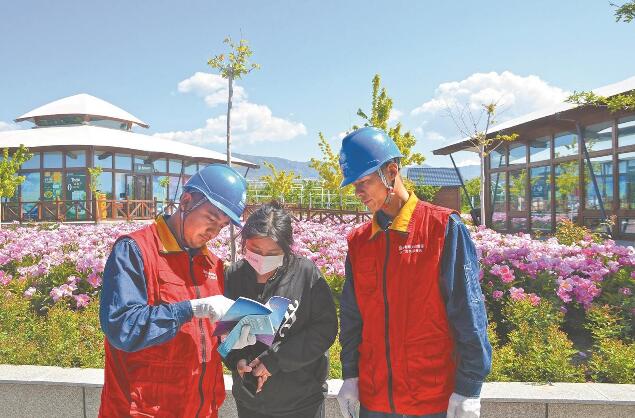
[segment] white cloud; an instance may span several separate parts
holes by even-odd
[[[219,104],[227,103],[228,93],[228,81],[219,75],[210,73],[196,72],[194,75],[178,83],[178,91],[182,93],[194,93],[204,98],[206,104],[210,107],[214,107]],[[233,103],[238,103],[247,99],[247,95],[243,87],[238,85],[234,81],[233,86],[233,94],[232,99]]]
[[[440,141],[442,142],[446,140],[445,136],[444,136],[439,133],[435,131],[428,131],[430,132],[426,132],[422,135],[424,140],[433,141]]]
[[[484,104],[492,102],[498,103],[498,108],[504,111],[506,119],[517,116],[542,108],[563,102],[569,93],[559,88],[551,85],[534,75],[520,76],[507,71],[500,73],[495,72],[485,73],[475,73],[463,80],[443,83],[437,87],[434,97],[411,111],[412,116],[436,113],[440,111],[444,111],[449,107],[468,105],[471,110],[480,110]]]
[[[397,109],[393,108],[390,112],[389,117],[387,122],[389,123],[396,122],[403,116],[403,112]]]
[[[250,144],[267,141],[275,142],[286,141],[307,133],[305,125],[299,122],[295,122],[273,116],[272,112],[267,106],[244,102],[239,102],[232,108],[232,142],[239,144]],[[205,127],[187,131],[180,131],[160,133],[154,135],[165,138],[198,145],[226,143],[226,114],[207,119]]]
[[[471,159],[467,159],[457,162],[457,167],[461,167],[473,165],[480,165],[480,161],[479,158],[469,158]]]
[[[448,108],[456,114],[462,111],[470,111],[475,118],[479,116],[483,105],[493,101],[498,103],[496,124],[540,109],[562,103],[568,95],[566,91],[543,80],[535,75],[523,76],[507,71],[502,72],[476,73],[461,80],[442,83],[436,88],[433,95],[409,113],[409,122],[416,127],[413,131],[418,140],[417,151],[422,152],[428,158],[427,163],[433,165],[449,165],[449,157],[432,155],[433,150],[462,138],[465,127],[458,128],[448,113]],[[461,160],[471,160],[467,164],[478,164],[475,153],[467,153],[461,159],[454,155],[457,162]],[[471,127],[470,117],[465,114],[465,122]],[[483,129],[484,119],[482,119],[479,129]]]
[[[247,100],[247,92],[240,86],[234,85],[233,105],[231,117],[232,137],[232,142],[237,145],[261,142],[274,142],[287,141],[301,135],[306,135],[307,131],[303,123],[274,116],[270,108],[265,105],[252,103]],[[213,107],[227,101],[227,81],[218,75],[198,72],[178,84],[178,91],[182,93],[193,93],[203,98],[208,106]],[[166,132],[154,134],[157,136],[201,146],[225,143],[226,139],[226,113],[207,119],[204,127],[191,130]]]

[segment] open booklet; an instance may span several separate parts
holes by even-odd
[[[272,344],[276,333],[282,323],[287,308],[291,301],[286,298],[278,296],[272,296],[265,305],[254,300],[243,297],[238,298],[225,314],[217,323],[213,335],[222,335],[227,334],[227,338],[218,346],[218,351],[224,359],[240,337],[241,330],[244,325],[250,325],[250,333],[256,336],[257,340],[269,346]]]

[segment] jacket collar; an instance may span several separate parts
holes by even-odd
[[[414,193],[411,192],[408,199],[404,204],[397,215],[393,220],[388,229],[393,230],[404,233],[409,233],[409,226],[411,222],[412,216],[419,200]],[[380,226],[377,220],[377,213],[375,213],[372,220],[371,233],[370,239],[374,238],[377,233],[383,230]]]
[[[166,215],[160,215],[155,219],[155,223],[159,239],[160,247],[159,251],[163,253],[172,253],[183,252],[185,251],[179,244],[176,238],[168,226],[166,221],[168,216]],[[200,254],[207,255],[208,251],[207,246],[203,246],[200,251]]]

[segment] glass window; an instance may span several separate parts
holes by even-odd
[[[43,152],[43,168],[62,168],[62,152]]]
[[[117,153],[115,156],[115,167],[116,169],[125,170],[131,170],[132,163],[132,159],[131,155],[127,154],[121,154]]]
[[[21,165],[21,169],[39,169],[40,167],[40,153],[38,152],[34,152],[32,157]]]
[[[112,180],[113,180],[111,172],[104,172],[99,175],[97,187],[97,192],[106,194],[106,199],[110,200],[113,199],[113,187]]]
[[[126,179],[127,175],[123,173],[115,173],[115,194],[117,200],[126,200],[128,191]]]
[[[631,218],[618,218],[618,223],[619,233],[622,234],[635,234],[635,219]]]
[[[153,198],[156,198],[157,202],[157,210],[162,212],[166,199],[167,201],[167,184],[165,185],[162,184],[167,177],[163,176],[153,176],[152,181]]]
[[[165,158],[161,158],[153,161],[154,172],[165,173],[167,172],[167,161]]]
[[[154,170],[154,168],[150,161],[150,158],[147,156],[141,156],[135,155],[134,160],[134,171],[141,173],[152,173]]]
[[[621,147],[635,144],[635,116],[630,116],[630,117],[619,119],[618,124],[618,145]]]
[[[518,164],[526,164],[527,160],[526,151],[526,144],[517,142],[513,142],[509,144],[509,165]]]
[[[100,151],[96,150],[94,153],[93,164],[94,167],[100,167],[108,169],[112,169],[112,152],[106,151]]]
[[[603,202],[604,208],[608,210],[612,208],[613,194],[613,169],[612,156],[606,156],[591,159],[591,164]],[[585,159],[585,172],[584,172],[586,193],[585,208],[595,210],[600,210],[599,200],[595,192],[595,188]]]
[[[183,185],[179,183],[179,177],[177,176],[170,176],[169,179],[169,190],[168,199],[172,200],[177,201],[179,200],[182,193]]]
[[[527,211],[527,203],[526,199],[527,193],[527,169],[510,172],[509,198],[510,204],[510,211]]]
[[[191,176],[195,174],[198,170],[197,169],[197,163],[195,162],[188,162],[188,164],[186,164],[184,171],[185,174]]]
[[[577,160],[571,162],[563,163],[556,166],[555,177],[556,211],[556,222],[566,219],[576,222],[578,216],[580,200],[579,175],[579,165]]]
[[[499,172],[491,174],[492,218],[492,227],[497,230],[506,230],[506,210],[505,206],[506,200],[506,194],[505,190],[506,186],[506,179],[507,173]]]
[[[589,152],[605,150],[612,148],[612,122],[603,122],[603,123],[587,126],[585,129],[585,138],[587,149]]]
[[[78,202],[79,204],[70,205],[67,207],[66,216],[67,218],[83,220],[87,218],[87,213],[85,207],[85,202],[87,198],[87,177],[86,173],[66,172],[66,200]]]
[[[584,221],[584,226],[588,227],[591,231],[605,233],[607,232],[607,226],[604,222],[603,223],[601,218],[585,218]]]
[[[179,174],[181,173],[182,165],[182,160],[170,159],[169,162],[169,172],[173,174]]]
[[[506,166],[507,164],[507,159],[506,150],[504,144],[498,148],[490,152],[489,157],[490,155],[490,168],[493,169]]]
[[[38,207],[35,202],[40,201],[40,172],[24,173],[25,181],[20,185],[22,203],[23,201],[22,212],[25,218],[34,219],[38,219]]]
[[[530,158],[530,162],[534,162],[543,161],[551,159],[550,151],[551,141],[550,137],[545,136],[531,141],[529,145]]]
[[[77,150],[75,151],[66,151],[66,168],[86,168],[86,152],[83,150]]]
[[[62,171],[45,171],[43,174],[42,184],[43,194],[43,200],[51,201],[63,199],[62,194]]]
[[[628,153],[619,155],[619,187],[620,209],[635,209],[635,153]]]
[[[528,227],[527,218],[523,217],[512,217],[510,220],[510,224],[511,232],[526,231],[527,231]]]
[[[551,176],[551,170],[550,166],[539,167],[531,168],[530,174],[531,198],[531,218],[532,230],[551,231],[553,226],[551,212],[551,189],[552,185]]]
[[[554,152],[555,158],[577,155],[578,153],[578,137],[576,134],[569,132],[566,132],[558,134],[554,137]]]

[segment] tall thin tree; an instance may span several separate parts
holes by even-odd
[[[231,155],[231,115],[233,95],[233,84],[234,80],[238,80],[255,69],[261,68],[259,64],[248,62],[253,53],[246,40],[242,39],[237,43],[233,42],[231,37],[226,37],[223,42],[230,48],[228,54],[219,54],[208,60],[208,65],[219,72],[220,76],[228,80],[228,95],[226,125],[226,147],[227,165],[231,167],[232,162]],[[230,237],[231,259],[233,263],[236,259],[236,251],[233,225],[230,225]]]

